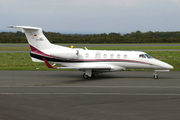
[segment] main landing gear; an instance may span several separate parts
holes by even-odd
[[[88,79],[90,77],[84,73],[83,76],[84,79]]]
[[[92,74],[91,76],[86,75],[86,73],[84,73],[83,76],[84,79],[88,79],[88,78],[96,76],[94,75],[96,74]]]
[[[93,70],[85,70],[85,74],[84,72],[83,77],[85,79],[91,78],[89,77],[94,77],[96,75],[91,71]]]

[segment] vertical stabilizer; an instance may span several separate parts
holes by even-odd
[[[37,62],[43,62],[45,61],[41,58],[47,58],[51,59],[55,57],[51,56],[51,52],[54,51],[62,51],[66,49],[70,49],[70,48],[58,45],[51,44],[49,41],[44,35],[41,28],[36,27],[24,26],[7,26],[10,28],[16,28],[22,30],[23,33],[25,33],[27,39],[30,46],[31,50],[32,51],[30,55],[31,55],[32,61]]]
[[[32,48],[35,48],[39,50],[53,49],[58,47],[59,49],[60,47],[64,48],[66,47],[51,44],[49,41],[44,35],[41,28],[36,27],[22,26],[9,26],[10,28],[14,28],[21,29],[23,33],[25,33],[26,36],[29,44],[31,48],[32,52],[34,49]]]

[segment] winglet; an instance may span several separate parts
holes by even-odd
[[[51,66],[45,58],[43,58],[43,59],[46,64],[48,68],[55,68]]]

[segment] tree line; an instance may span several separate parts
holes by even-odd
[[[124,34],[123,35],[119,33],[113,33],[105,34],[107,33],[97,34],[64,34],[53,32],[47,32],[43,31],[43,32],[50,42],[55,43],[180,43],[180,32],[153,32],[151,31],[143,33],[140,31]],[[18,31],[16,32],[1,32],[0,35],[0,43],[27,43],[27,40],[24,33]]]

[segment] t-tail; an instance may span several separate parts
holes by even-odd
[[[45,36],[42,31],[42,29],[37,27],[23,26],[7,26],[10,28],[16,28],[22,30],[23,33],[25,33],[27,39],[31,49],[31,55],[32,61],[37,62],[43,62],[43,58],[42,57],[40,58],[39,56],[38,60],[35,56],[32,56],[32,53],[40,54],[42,56],[47,57],[51,57],[51,58],[55,56],[55,57],[62,57],[63,59],[62,55],[66,55],[64,53],[60,56],[58,55],[59,56],[55,55],[57,54],[57,49],[63,51],[64,51],[64,49],[69,50],[67,51],[71,50],[70,48],[58,45],[53,44],[52,45],[49,41]]]

